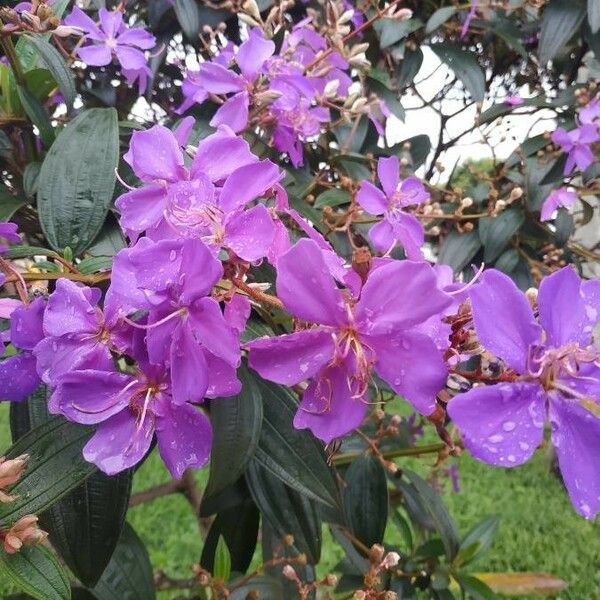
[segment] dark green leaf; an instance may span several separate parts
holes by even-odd
[[[292,423],[297,407],[296,399],[288,388],[254,377],[263,401],[264,419],[258,447],[254,458],[275,476],[301,494],[334,507],[339,505],[339,494],[332,470],[328,465],[321,443],[308,431],[295,429]]]
[[[360,456],[351,463],[345,474],[346,487],[343,496],[345,512],[349,527],[353,534],[368,547],[378,543],[382,543],[387,521],[388,509],[388,500],[387,481],[385,471],[379,460],[370,454]]]
[[[205,492],[205,498],[209,498],[217,494],[236,481],[244,472],[257,447],[261,431],[263,415],[263,410],[259,388],[255,383],[255,379],[244,366],[239,371],[239,377],[242,384],[242,391],[236,396],[216,400],[211,403],[210,415],[213,431],[213,444],[212,448],[209,480]]]
[[[254,460],[250,464],[247,471],[247,480],[252,496],[262,515],[269,523],[277,535],[281,539],[290,533],[294,538],[294,546],[301,552],[306,554],[309,562],[316,565],[319,561],[321,550],[321,522],[315,506],[313,502],[295,491],[283,483],[271,473]]]
[[[109,213],[105,222],[93,243],[86,251],[93,256],[111,257],[125,247],[126,243],[120,227],[112,213]]]
[[[284,592],[282,582],[271,577],[262,576],[252,578],[249,582],[240,585],[236,587],[233,581],[230,586],[234,588],[229,597],[229,600],[247,600],[250,596],[250,592],[255,592],[261,600],[285,600]]]
[[[584,3],[579,0],[550,0],[545,6],[541,21],[541,29],[538,49],[540,64],[545,65],[564,49],[569,41],[577,31],[586,13]]]
[[[443,503],[438,493],[425,481],[412,471],[406,470],[406,475],[412,485],[416,490],[420,497],[424,506],[428,512],[443,543],[447,558],[451,560],[456,556],[459,546],[459,541],[457,529],[451,517]]]
[[[39,174],[41,166],[40,162],[35,161],[27,164],[27,165],[23,174],[23,191],[28,198],[32,198],[36,195],[38,186]]]
[[[557,159],[553,162],[551,168],[547,172],[540,182],[542,185],[551,184],[555,183],[560,182],[564,179],[564,169],[567,159],[567,155],[563,154]]]
[[[415,18],[401,22],[392,19],[382,18],[374,24],[374,28],[379,35],[380,47],[384,49],[395,44],[417,30],[421,28],[423,24],[420,20]]]
[[[101,271],[110,270],[112,266],[112,258],[105,256],[94,256],[82,260],[77,266],[80,272],[84,274],[88,274],[95,273]]]
[[[477,231],[474,231],[462,234],[453,230],[448,235],[442,243],[438,259],[441,263],[450,265],[457,272],[462,270],[473,258],[477,253],[481,245],[480,237]]]
[[[510,248],[505,251],[500,255],[496,261],[494,267],[508,274],[512,272],[517,267],[519,260],[519,255],[518,251],[514,248]]]
[[[326,206],[333,207],[350,203],[351,199],[350,194],[345,190],[333,188],[320,193],[314,204],[315,208],[322,208]]]
[[[430,47],[439,58],[443,62],[454,71],[456,77],[460,80],[476,102],[483,102],[485,96],[486,88],[485,76],[473,53],[472,53],[452,44],[444,43],[432,44]]]
[[[0,552],[0,571],[5,578],[21,590],[37,600],[68,600],[72,597],[68,578],[64,571],[50,551],[45,547],[40,545],[30,546],[24,546],[18,553],[10,555],[4,552]]]
[[[496,600],[497,596],[485,583],[473,576],[464,574],[460,574],[455,576],[461,588],[468,596],[471,600]]]
[[[43,529],[49,533],[50,541],[80,581],[86,585],[93,585],[97,582],[110,559],[118,541],[126,516],[131,488],[132,472],[126,471],[110,478],[100,471],[96,470],[82,485],[53,505],[41,515],[40,521]],[[45,386],[41,386],[25,403],[11,403],[10,419],[13,441],[16,441],[33,428],[44,424],[52,418],[47,410],[47,396]]]
[[[588,0],[587,7],[588,5],[588,20],[591,30],[594,34],[600,30],[600,2],[597,0]]]
[[[473,562],[486,553],[492,545],[496,536],[498,530],[499,520],[498,516],[490,516],[477,523],[465,536],[461,542],[459,552],[456,560],[461,564],[467,564]],[[465,556],[468,551],[469,555]]]
[[[15,246],[6,251],[5,256],[9,258],[19,258],[32,257],[37,255],[51,257],[55,257],[59,255],[52,250],[41,247],[21,246]]]
[[[59,51],[40,35],[27,35],[27,40],[33,47],[39,55],[42,63],[48,68],[55,80],[64,98],[68,108],[72,107],[76,96],[76,90],[73,76],[68,66]]]
[[[398,84],[400,88],[405,88],[411,84],[418,73],[422,65],[424,56],[421,49],[417,48],[416,50],[407,49],[397,73]]]
[[[99,582],[91,590],[98,600],[154,600],[156,596],[152,567],[146,548],[131,526],[125,522],[118,544],[112,557]]]
[[[16,212],[26,204],[25,200],[22,198],[11,194],[6,187],[0,185],[0,221],[8,221],[13,215]]]
[[[6,454],[10,459],[26,453],[31,456],[24,474],[17,484],[12,488],[12,492],[19,495],[17,500],[9,504],[0,504],[0,521],[11,523],[28,514],[39,514],[79,486],[96,470],[95,466],[85,461],[82,455],[83,447],[93,433],[93,429],[66,421],[59,417],[53,417],[45,423],[32,429],[15,443]]]
[[[555,226],[555,242],[557,246],[562,247],[567,243],[574,232],[575,228],[574,218],[567,209],[559,209],[554,222]]]
[[[427,22],[426,28],[425,30],[428,34],[434,31],[443,24],[456,14],[458,9],[453,6],[447,6],[440,8],[434,12]]]
[[[523,224],[525,219],[523,212],[517,208],[510,208],[493,217],[485,217],[479,220],[479,234],[481,242],[484,247],[484,262],[493,262],[502,252],[510,240],[518,231]]]
[[[259,528],[259,511],[250,497],[239,505],[220,511],[212,523],[205,541],[200,562],[202,566],[216,576],[216,555],[218,551],[218,541],[224,538],[230,557],[230,569],[235,572],[245,573],[251,562],[256,547]]]
[[[185,34],[189,39],[194,41],[197,40],[201,25],[199,8],[195,0],[175,0],[174,8],[177,18],[182,29]]]
[[[25,88],[21,86],[17,86],[19,98],[24,109],[31,122],[38,128],[41,138],[46,147],[50,147],[54,141],[54,130],[48,114],[38,99],[30,92]]]
[[[112,199],[115,181],[115,171],[118,161],[119,147],[117,113],[113,108],[93,108],[83,112],[62,131],[43,161],[39,179],[38,207],[42,229],[52,248],[59,250],[67,246],[71,247],[76,255],[81,254],[92,242],[102,227]]]

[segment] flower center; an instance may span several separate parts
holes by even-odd
[[[168,198],[165,218],[181,235],[206,235],[222,229],[223,211],[215,204],[215,190],[211,182],[205,176],[188,181],[181,181],[168,186]]]

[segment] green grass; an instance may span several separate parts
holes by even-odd
[[[572,509],[560,482],[548,470],[545,458],[541,452],[528,465],[512,470],[491,469],[464,455],[459,461],[462,489],[460,493],[445,492],[445,499],[462,533],[486,515],[497,514],[501,516],[500,531],[494,548],[472,568],[478,571],[544,571],[558,576],[569,582],[569,589],[558,596],[557,600],[593,600],[600,597],[600,523],[590,523],[579,517]],[[172,495],[130,509],[128,519],[147,545],[154,567],[165,570],[171,576],[188,577],[190,566],[199,560],[202,545],[197,522],[186,500],[178,495]],[[158,456],[153,455],[136,474],[134,492],[167,481],[168,475]],[[340,550],[331,543],[329,536],[325,536],[321,573],[329,571],[340,557]],[[5,404],[0,406],[0,448],[7,448],[10,443],[7,421],[7,408]],[[0,596],[11,591],[0,580]],[[205,481],[205,472],[198,475],[199,485]],[[161,594],[161,600],[169,598],[168,594]]]

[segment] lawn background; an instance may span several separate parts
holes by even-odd
[[[525,466],[510,470],[493,469],[477,462],[465,455],[458,460],[462,492],[445,491],[445,500],[462,533],[486,515],[496,514],[501,517],[500,531],[493,549],[475,566],[477,571],[544,571],[558,576],[569,582],[569,589],[554,598],[558,600],[600,600],[600,523],[589,523],[574,513],[559,480],[548,471],[547,460],[542,450]],[[162,569],[172,576],[189,577],[191,564],[198,561],[202,546],[197,524],[186,500],[181,495],[172,495],[132,508],[127,518],[147,545],[155,569]],[[134,493],[168,480],[168,475],[156,453],[139,469],[134,481]],[[341,557],[339,549],[331,543],[329,536],[325,535],[321,573],[327,573]],[[8,404],[3,402],[0,406],[0,449],[9,448]],[[0,581],[0,598],[10,591],[6,582]],[[198,481],[201,486],[206,477],[206,471],[198,473]],[[160,600],[166,600],[173,595],[159,594]]]

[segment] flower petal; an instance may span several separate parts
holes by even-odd
[[[241,44],[236,55],[236,61],[244,77],[249,81],[253,82],[267,59],[271,57],[275,51],[275,45],[273,41],[265,39],[258,28],[254,28],[250,30],[249,38],[245,42]]]
[[[469,294],[471,302],[475,327],[479,340],[486,349],[502,359],[512,368],[521,374],[526,372],[530,346],[540,341],[541,329],[535,321],[531,307],[526,297],[508,276],[496,270],[488,270],[481,276],[481,282],[473,287]]]
[[[240,211],[227,220],[225,230],[224,245],[235,252],[238,257],[251,262],[257,261],[267,255],[275,237],[275,226],[267,208],[260,204],[248,210]]]
[[[370,214],[375,215],[381,215],[388,209],[388,201],[383,192],[369,181],[363,181],[358,192],[356,199],[363,209]]]
[[[135,413],[127,408],[100,425],[94,435],[83,449],[84,458],[95,465],[107,475],[114,475],[139,463],[144,457],[150,448],[153,436],[154,428],[152,419],[146,418],[141,428],[138,429]]]
[[[539,384],[520,382],[477,387],[455,397],[448,403],[448,413],[461,432],[466,446],[476,459],[497,466],[512,467],[525,463],[530,458],[543,439],[545,393]]]
[[[408,331],[390,336],[369,337],[367,343],[374,349],[377,359],[375,369],[379,376],[388,383],[393,390],[408,401],[423,415],[430,415],[436,409],[436,394],[445,387],[448,373],[447,368],[442,356],[431,339],[422,334]]]
[[[206,62],[201,64],[200,69],[200,78],[203,88],[210,93],[219,94],[224,94],[238,92],[242,91],[245,87],[245,83],[242,77],[223,66],[213,62]]]
[[[264,160],[256,163],[246,165],[236,169],[226,180],[219,197],[219,205],[224,211],[229,212],[244,206],[249,202],[258,198],[275,185],[281,178],[282,174],[278,166],[268,160]]]
[[[49,409],[52,414],[62,414],[72,421],[85,424],[93,424],[102,422],[121,411],[128,406],[132,395],[131,385],[134,379],[121,373],[92,370],[83,370],[67,373],[60,379],[53,393],[49,403]]]
[[[164,180],[172,182],[179,180],[184,172],[184,163],[183,156],[174,134],[164,126],[156,125],[145,131],[134,131],[131,138],[129,150],[124,156],[125,161],[132,167],[136,175],[145,182],[152,182],[158,180]]]
[[[412,214],[401,212],[396,212],[390,220],[392,227],[395,239],[399,241],[405,252],[406,256],[409,260],[418,261],[423,260],[423,256],[421,249],[424,242],[424,228],[418,219]]]
[[[133,190],[122,195],[117,198],[115,205],[120,212],[120,222],[121,226],[130,237],[134,237],[132,233],[139,234],[146,230],[155,226],[162,220],[167,203],[167,193],[164,187],[156,185],[148,185],[141,188]]]
[[[242,386],[237,376],[237,370],[225,361],[219,358],[207,351],[204,352],[207,365],[209,380],[206,397],[212,399],[232,396],[240,393]]]
[[[208,376],[206,360],[199,344],[196,340],[191,327],[186,323],[180,323],[174,332],[171,347],[171,354],[170,363],[173,399],[175,403],[182,405],[187,402],[202,402],[208,386]]]
[[[590,344],[592,337],[592,327],[586,309],[586,305],[581,288],[582,282],[572,266],[567,266],[544,278],[539,287],[538,299],[539,311],[539,320],[547,335],[547,343],[552,346],[559,347],[570,342],[577,342],[583,346]]]
[[[181,286],[181,295],[180,300],[181,304],[189,304],[209,293],[223,275],[223,268],[221,263],[201,240],[193,238],[184,240],[182,251],[182,259],[180,271],[181,275],[179,282]]]
[[[112,58],[111,50],[103,43],[98,44],[92,44],[80,47],[77,51],[77,53],[80,59],[89,66],[103,66],[107,65],[111,62]]]
[[[600,510],[600,472],[598,468],[598,456],[600,456],[600,417],[577,403],[560,398],[551,400],[549,413],[552,427],[552,440],[557,452],[561,473],[572,503],[577,512],[588,519],[593,519]]]
[[[156,44],[156,38],[147,31],[140,27],[134,27],[126,30],[119,34],[118,39],[118,45],[125,45],[123,44],[134,46],[143,50],[151,50]]]
[[[386,196],[391,197],[396,191],[398,186],[399,180],[400,163],[398,157],[394,156],[379,158],[377,165],[377,173]]]
[[[250,350],[249,357],[249,366],[255,370],[264,378],[274,382],[286,385],[295,385],[316,375],[334,357],[335,345],[331,332],[323,329],[310,329],[279,336],[259,338],[250,342],[245,346]]]
[[[368,406],[359,398],[354,397],[356,392],[349,387],[349,374],[344,366],[325,369],[313,380],[304,393],[299,407],[294,418],[294,427],[298,429],[309,429],[317,437],[327,443],[350,432],[360,426],[366,415]]]
[[[31,352],[23,352],[0,360],[0,401],[4,400],[8,401],[19,402],[24,400],[35,391],[41,382],[36,369],[36,360],[34,356]]]
[[[42,328],[44,311],[46,307],[46,303],[43,298],[38,297],[27,306],[20,304],[16,309],[12,311],[10,316],[11,326],[10,339],[12,344],[16,347],[25,350],[32,350],[38,342],[44,338],[44,333]]]
[[[146,60],[143,52],[139,49],[123,45],[117,45],[115,49],[115,53],[119,62],[124,69],[129,70],[135,70],[142,69],[146,64]]]
[[[438,289],[436,276],[432,267],[427,263],[404,260],[392,262],[382,266],[371,272],[364,286],[355,311],[356,322],[361,323],[362,332],[374,335],[384,335],[394,331],[405,329],[423,322],[450,305],[452,301],[449,296]]]
[[[43,321],[44,331],[49,336],[59,336],[78,333],[96,334],[100,327],[100,317],[96,308],[90,302],[89,293],[86,293],[87,289],[65,278],[57,279],[55,291],[49,297]]]
[[[302,239],[280,257],[277,263],[277,280],[276,284],[278,296],[292,314],[299,318],[309,322],[331,325],[339,325],[347,322],[347,316],[342,296],[328,268],[320,248],[313,240]]]
[[[192,406],[188,404],[176,405],[163,398],[156,406],[156,433],[159,452],[171,475],[180,480],[187,468],[202,468],[208,461],[212,444],[212,431],[210,421],[201,409]]]
[[[241,131],[248,125],[249,105],[249,96],[247,91],[242,91],[229,98],[217,111],[210,121],[211,127],[217,127],[221,125],[227,125],[236,133]]]

